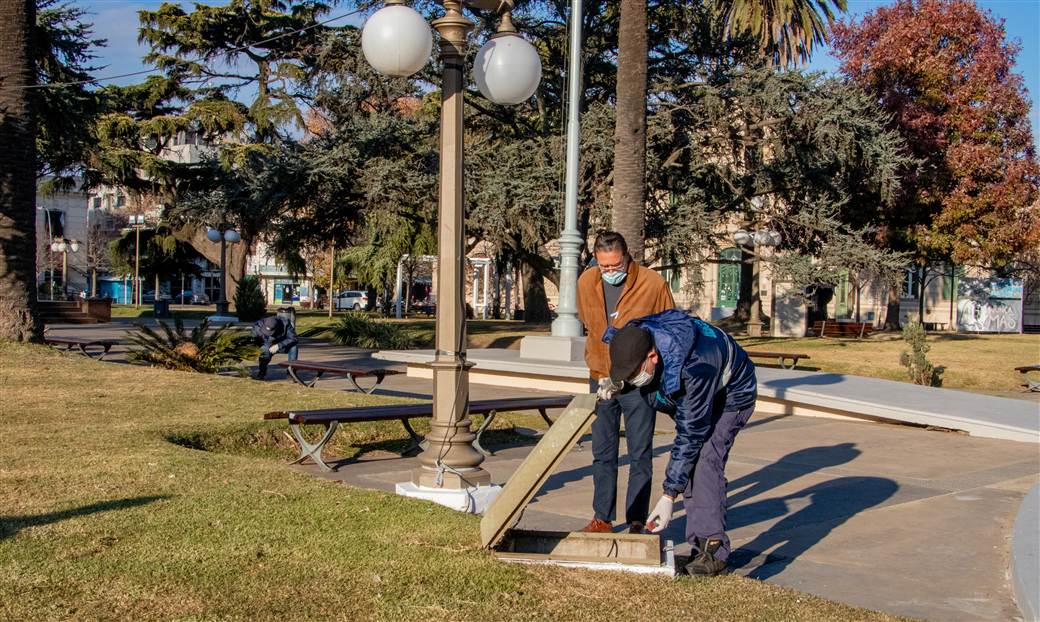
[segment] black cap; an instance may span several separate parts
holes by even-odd
[[[650,351],[653,347],[653,340],[648,330],[633,326],[628,326],[618,331],[610,342],[609,352],[611,361],[610,377],[613,382],[618,383],[629,379],[641,365]]]

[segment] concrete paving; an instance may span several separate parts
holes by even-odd
[[[1034,443],[981,438],[887,424],[792,416],[759,414],[738,437],[729,465],[730,494],[729,531],[733,543],[735,572],[854,605],[932,620],[1020,620],[1008,575],[1013,525],[1024,495],[1040,480],[1040,456]],[[523,515],[519,527],[564,530],[580,528],[591,517],[591,454],[587,437],[565,459]],[[396,483],[408,480],[417,460],[373,451],[327,475],[307,466],[293,467],[359,487],[392,491]],[[502,447],[484,463],[496,482],[505,482],[530,449],[530,445]],[[388,377],[377,394],[428,398],[431,382],[401,375]],[[367,352],[320,344],[306,344],[300,358],[323,360],[367,359]],[[112,325],[55,327],[51,334],[118,337],[128,329],[129,321]],[[655,490],[659,490],[672,438],[666,432],[655,437]],[[533,391],[472,385],[473,398],[539,394]],[[683,523],[681,511],[664,536],[681,543]],[[341,389],[348,385],[344,379],[321,380],[319,387]],[[620,482],[627,481],[627,462],[622,456]],[[671,422],[662,417],[657,429],[667,432]],[[272,368],[272,380],[285,379],[280,368]],[[689,551],[684,543],[678,553]]]

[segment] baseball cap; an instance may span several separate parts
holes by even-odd
[[[649,331],[636,326],[627,326],[617,332],[610,343],[609,351],[611,362],[610,377],[613,382],[618,383],[629,379],[636,372],[654,345]]]

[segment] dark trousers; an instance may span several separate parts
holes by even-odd
[[[273,357],[267,344],[261,346],[258,363],[258,377],[262,378],[266,376],[267,371],[269,364]],[[279,348],[278,352],[288,354],[288,361],[294,361],[298,359],[298,341],[279,343]]]
[[[611,400],[597,402],[596,417],[592,425],[593,475],[594,491],[593,510],[596,519],[612,522],[615,518],[617,502],[617,487],[620,423],[623,415],[625,427],[625,435],[630,464],[625,510],[626,522],[645,522],[649,511],[652,478],[653,436],[656,414],[643,390],[634,387],[617,395]]]
[[[724,470],[737,433],[744,427],[754,410],[753,406],[743,410],[723,410],[715,422],[710,436],[702,448],[684,493],[684,503],[686,515],[686,539],[694,548],[694,555],[697,551],[696,538],[711,539],[720,539],[722,544],[714,556],[724,562],[730,554],[730,542],[725,532],[726,523],[727,483]]]

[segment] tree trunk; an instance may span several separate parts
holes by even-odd
[[[646,0],[621,0],[618,41],[619,53],[618,58],[612,201],[613,228],[625,237],[632,257],[641,264],[644,260],[645,199],[646,187],[646,109],[647,87],[647,11]]]
[[[523,283],[524,313],[524,321],[531,323],[547,323],[551,321],[551,314],[549,310],[547,297],[545,291],[543,278],[532,265],[527,262],[520,262],[520,267]]]
[[[925,300],[926,284],[925,280],[927,275],[927,270],[926,266],[921,266],[918,272],[919,277],[918,284],[918,297],[919,313],[918,322],[922,324],[924,323],[925,315]]]
[[[900,317],[900,289],[898,285],[889,285],[886,309],[886,316],[884,326],[884,330],[901,330]]]
[[[42,336],[42,326],[37,311],[36,268],[35,151],[35,128],[29,90],[23,87],[33,84],[35,72],[31,54],[32,36],[35,24],[35,2],[31,0],[1,0],[0,5],[0,41],[4,41],[4,50],[0,57],[0,131],[0,215],[0,338],[20,341],[39,340]]]
[[[753,298],[753,286],[754,268],[752,255],[742,248],[742,253],[740,267],[740,278],[737,303],[733,317],[742,322],[747,322],[750,318],[750,311]]]

